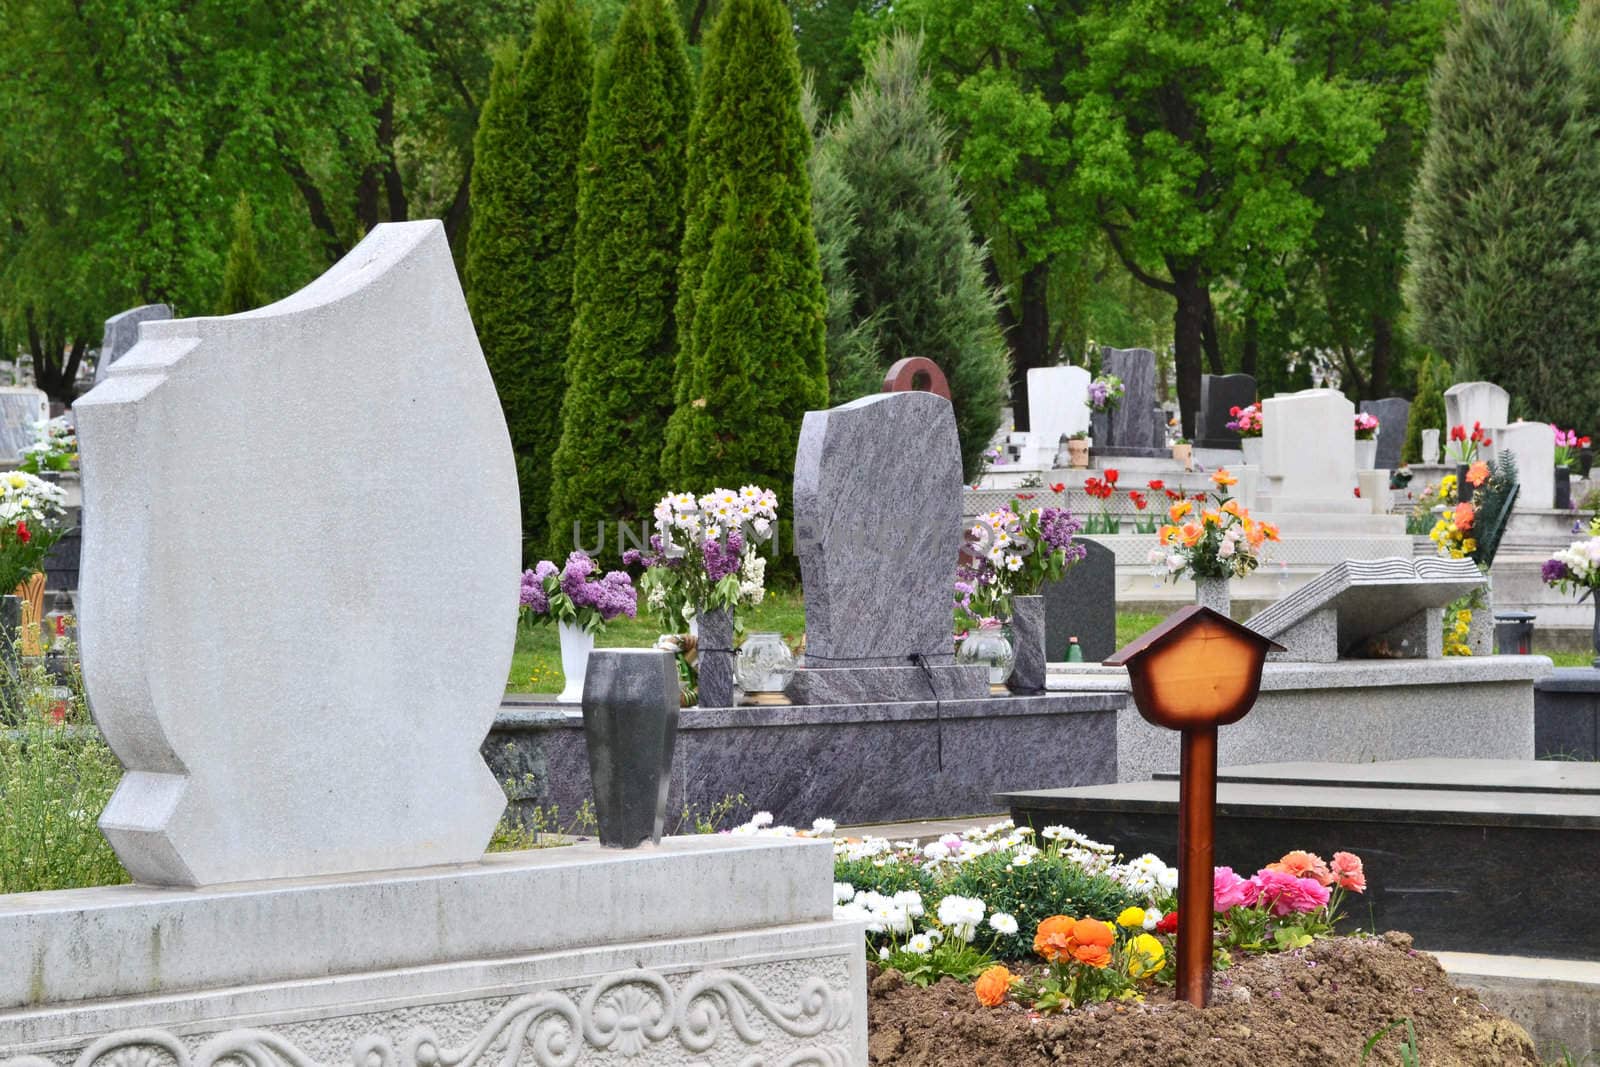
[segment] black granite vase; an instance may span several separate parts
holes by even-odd
[[[1553,507],[1559,510],[1570,510],[1572,505],[1570,479],[1571,473],[1569,466],[1556,466],[1554,473],[1554,492]]]
[[[1014,658],[1012,672],[1006,683],[1010,690],[1019,693],[1039,693],[1045,690],[1046,663],[1045,640],[1045,609],[1043,595],[1013,596],[1011,624]]]
[[[679,712],[680,683],[673,654],[655,649],[596,649],[588,660],[582,703],[584,728],[600,842],[606,847],[635,848],[647,840],[658,844],[663,832]]]
[[[705,708],[731,707],[735,704],[736,654],[734,647],[734,622],[732,609],[723,608],[715,610],[701,610],[697,616],[698,642],[697,662],[699,706]]]
[[[1457,502],[1470,502],[1472,498],[1472,488],[1467,479],[1468,464],[1457,464],[1455,473],[1457,480],[1456,484]]]

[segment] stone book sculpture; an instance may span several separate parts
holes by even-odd
[[[1271,658],[1307,662],[1334,662],[1343,658],[1439,658],[1442,654],[1442,607],[1481,586],[1485,578],[1471,560],[1389,558],[1373,560],[1345,560],[1244,623],[1251,629],[1284,645],[1287,651],[1273,653]]]

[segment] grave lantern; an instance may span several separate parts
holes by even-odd
[[[1217,729],[1242,719],[1255,702],[1267,653],[1281,646],[1211,608],[1193,605],[1183,608],[1103,662],[1109,666],[1125,666],[1129,671],[1132,693],[1141,716],[1154,725],[1181,731],[1178,869],[1177,996],[1203,1008],[1209,1001],[1212,966],[1214,809],[1216,797]]]

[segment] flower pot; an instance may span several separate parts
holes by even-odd
[[[1355,459],[1355,469],[1361,471],[1375,469],[1376,459],[1377,441],[1375,437],[1371,439],[1358,439],[1354,441]]]
[[[1040,595],[1012,596],[1012,637],[1013,665],[1007,685],[1013,692],[1026,693],[1044,692],[1046,671],[1044,607],[1044,597]]]
[[[555,699],[560,703],[577,703],[582,700],[586,674],[587,663],[594,647],[594,635],[573,624],[559,622],[558,629],[563,673],[565,677],[565,686]]]
[[[1231,618],[1231,598],[1229,578],[1195,578],[1195,603],[1201,606],[1208,607]]]
[[[735,675],[734,622],[732,609],[707,610],[702,607],[696,615],[699,622],[697,660],[699,707],[706,708],[733,707],[735,702]]]
[[[1172,447],[1172,456],[1175,461],[1183,465],[1184,469],[1187,471],[1191,469],[1192,457],[1192,445],[1188,444],[1174,444]]]
[[[1572,509],[1571,487],[1570,483],[1571,473],[1569,466],[1557,466],[1554,470],[1554,486],[1553,507],[1559,510],[1568,510]]]
[[[1436,429],[1423,429],[1421,433],[1421,460],[1424,465],[1433,465],[1438,463],[1440,459],[1440,431]]]
[[[1244,465],[1257,466],[1261,465],[1264,446],[1264,439],[1258,436],[1242,437],[1240,442]]]
[[[656,649],[603,649],[592,655],[583,703],[583,722],[600,843],[605,847],[634,848],[648,840],[658,844],[663,832],[677,727],[680,686],[673,654]]]
[[[1089,441],[1085,439],[1072,439],[1068,438],[1067,446],[1071,468],[1080,469],[1087,468],[1089,461]]]

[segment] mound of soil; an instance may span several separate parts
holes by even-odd
[[[1013,1002],[987,1009],[978,1003],[970,985],[947,979],[926,990],[907,983],[893,970],[873,974],[869,996],[870,1063],[908,1067],[1039,1067],[1061,1063],[1262,1067],[1296,1063],[1359,1064],[1367,1039],[1399,1019],[1412,1021],[1422,1062],[1432,1067],[1501,1067],[1541,1063],[1525,1030],[1481,1005],[1475,993],[1453,985],[1432,955],[1412,949],[1410,935],[1390,932],[1379,938],[1337,938],[1289,953],[1248,958],[1215,975],[1212,1006],[1204,1011],[1175,1000],[1169,986],[1137,1003],[1104,1004],[1062,1015],[1040,1016]],[[1367,1063],[1399,1064],[1404,1025],[1381,1039]]]

